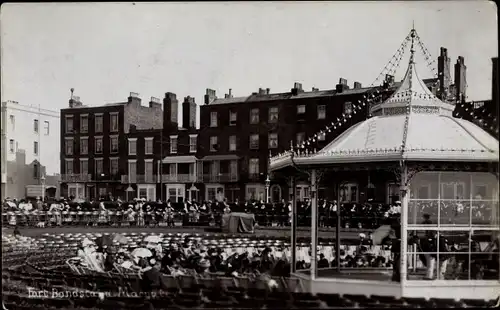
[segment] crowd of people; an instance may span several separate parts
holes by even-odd
[[[263,249],[255,249],[255,253],[233,251],[234,249],[226,251],[220,247],[204,245],[196,239],[186,237],[182,242],[174,243],[167,245],[162,244],[158,236],[149,236],[139,243],[129,243],[121,244],[116,241],[105,246],[97,239],[95,243],[89,239],[84,239],[78,251],[77,256],[69,262],[78,273],[79,266],[101,272],[139,273],[152,272],[160,272],[164,274],[176,276],[187,275],[193,275],[201,277],[216,273],[221,275],[232,276],[247,275],[258,276],[266,274],[270,276],[288,276],[290,269],[288,261],[289,254],[288,249],[267,247]]]
[[[131,202],[113,201],[79,201],[62,199],[58,201],[49,202],[38,199],[32,202],[24,200],[19,201],[11,200],[5,201],[3,205],[3,221],[11,225],[59,225],[110,225],[152,226],[159,225],[171,226],[184,225],[195,225],[199,226],[220,225],[223,213],[242,212],[255,214],[256,223],[260,226],[289,226],[292,218],[292,203],[284,201],[277,203],[269,204],[262,201],[249,201],[242,203],[237,201],[230,203],[226,201],[214,202],[210,201],[199,203],[195,201],[173,202],[168,201],[164,203],[160,201],[154,202],[143,199],[135,199]],[[337,209],[340,208],[341,218],[341,227],[348,228],[373,229],[387,223],[389,219],[400,213],[400,202],[391,205],[371,202],[362,204],[348,203],[339,204],[335,201],[320,200],[318,204],[319,212],[319,227],[335,227],[337,223]],[[297,203],[297,218],[298,226],[311,226],[311,200],[306,200]]]

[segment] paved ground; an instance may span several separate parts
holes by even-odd
[[[151,232],[176,233],[205,233],[212,234],[215,232],[209,232],[205,230],[206,228],[197,227],[193,228],[189,227],[177,227],[173,228],[161,227],[150,228],[144,227],[92,227],[60,227],[38,228],[26,228],[20,227],[20,231],[22,235],[31,236],[39,236],[45,233],[74,233],[97,232],[112,232],[116,233],[125,232]],[[254,235],[263,238],[267,237],[276,238],[290,238],[290,228],[279,228],[271,227],[269,228],[257,228]],[[347,239],[358,239],[359,233],[362,232],[366,233],[366,230],[360,231],[357,230],[353,231],[343,231],[340,238]],[[335,238],[335,232],[334,228],[329,230],[322,230],[318,233],[320,238]],[[310,236],[310,230],[306,228],[300,228],[298,232],[298,237],[306,237]],[[12,233],[14,229],[10,228],[3,228],[1,233]]]

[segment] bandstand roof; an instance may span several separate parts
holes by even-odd
[[[292,163],[292,151],[287,153],[271,158],[270,170],[276,170],[293,164],[298,165],[335,164],[344,163],[394,161],[404,160],[413,161],[446,161],[469,162],[499,162],[498,140],[473,123],[463,119],[456,118],[452,116],[454,105],[442,101],[435,97],[418,75],[415,67],[414,52],[412,47],[409,64],[405,76],[398,89],[387,100],[371,109],[372,117],[351,127],[317,153],[307,154],[294,153]]]

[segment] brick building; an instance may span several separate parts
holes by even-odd
[[[61,194],[66,197],[91,198],[109,195],[125,198],[127,186],[122,183],[122,175],[125,175],[128,168],[128,148],[127,137],[131,131],[139,130],[162,129],[163,123],[161,103],[152,100],[147,107],[141,105],[141,100],[136,93],[131,93],[126,102],[113,103],[92,107],[83,105],[79,98],[73,95],[69,101],[69,107],[61,110],[61,182]]]
[[[175,94],[171,93],[167,93],[164,100],[164,123],[169,125],[164,127],[163,134],[167,138],[166,143],[166,151],[163,160],[163,165],[162,188],[164,185],[164,199],[174,201],[181,201],[185,199],[193,199],[198,200],[199,188],[199,181],[197,175],[197,159],[196,155],[198,150],[198,132],[196,128],[197,106],[194,98],[189,96],[184,98],[182,105],[182,124],[178,123],[177,119],[179,104]]]
[[[351,89],[347,84],[347,80],[341,78],[334,90],[321,90],[314,88],[310,91],[305,91],[300,83],[295,83],[289,93],[271,93],[269,89],[261,89],[249,96],[241,97],[234,97],[231,90],[222,98],[217,98],[215,91],[207,88],[205,99],[205,104],[200,107],[200,123],[198,155],[200,161],[198,170],[199,178],[202,182],[204,199],[213,200],[219,197],[225,197],[229,200],[265,199],[266,193],[267,166],[270,153],[274,155],[289,149],[291,144],[298,145],[338,119],[344,114],[353,115],[342,128],[335,132],[319,136],[311,147],[320,149],[352,125],[367,118],[369,106],[353,114],[353,104],[363,100],[367,93],[375,90],[375,88],[364,88],[356,81]],[[285,180],[271,179],[269,191],[271,202],[289,198],[289,188]],[[386,76],[385,87],[375,87],[384,93],[384,97],[389,96],[399,84],[392,76]],[[305,183],[297,185],[297,196],[301,199],[309,195],[309,186]],[[429,79],[425,81],[429,88],[435,85],[436,79]]]

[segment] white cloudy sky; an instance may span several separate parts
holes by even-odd
[[[437,58],[440,46],[448,47],[452,67],[458,56],[464,56],[467,65],[468,95],[470,100],[491,99],[491,58],[498,55],[497,46],[496,8],[492,1],[380,2],[319,2],[287,3],[283,2],[195,3],[130,3],[124,4],[110,3],[4,4],[1,8],[1,36],[2,100],[14,100],[24,104],[40,104],[42,108],[57,110],[66,107],[72,86],[86,105],[98,105],[108,102],[125,101],[131,91],[140,93],[144,103],[152,96],[163,98],[165,92],[174,92],[181,98],[191,94],[201,105],[206,88],[216,89],[220,98],[231,87],[236,96],[247,95],[261,87],[277,92],[289,91],[295,81],[302,82],[304,88],[332,89],[340,77],[346,78],[350,86],[355,80],[367,85],[373,82],[410,30],[414,19],[417,31],[432,55]],[[420,76],[433,77],[421,56],[418,68]],[[396,78],[404,74],[404,64]]]

